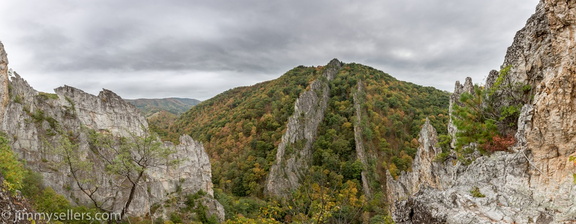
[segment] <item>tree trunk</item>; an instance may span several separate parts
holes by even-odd
[[[137,188],[139,181],[143,175],[144,171],[144,169],[141,171],[140,171],[136,180],[132,182],[131,180],[132,185],[128,199],[121,213],[121,219],[123,219],[128,210],[129,207],[134,197],[135,192]]]

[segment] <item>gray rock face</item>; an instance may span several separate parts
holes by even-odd
[[[148,123],[135,107],[125,102],[116,94],[108,90],[103,90],[97,97],[75,88],[67,86],[57,88],[54,94],[40,93],[29,86],[27,82],[15,73],[9,74],[6,69],[4,48],[0,48],[0,93],[2,99],[9,99],[0,105],[0,131],[5,132],[10,140],[12,148],[26,163],[29,168],[43,175],[45,184],[66,197],[73,202],[84,205],[93,205],[95,200],[100,207],[112,212],[121,212],[129,194],[125,179],[106,172],[106,166],[90,144],[90,132],[104,133],[117,137],[148,136]],[[174,194],[193,194],[201,190],[207,193],[206,201],[210,201],[214,209],[213,213],[223,220],[224,213],[221,205],[212,198],[213,194],[210,161],[201,143],[195,141],[188,136],[181,136],[181,145],[166,144],[175,152],[170,159],[180,161],[176,165],[153,167],[146,172],[127,213],[136,216],[148,214],[154,217],[167,214],[151,214],[150,208],[155,204],[162,204]],[[91,161],[90,169],[76,172],[78,179],[91,178],[90,184],[83,184],[84,190],[94,190],[93,199],[89,198],[75,180],[73,172],[66,165],[63,153],[65,139],[73,139],[76,146],[74,153],[82,161]],[[4,81],[9,88],[2,88]],[[103,155],[110,152],[97,152]]]
[[[332,80],[336,73],[340,70],[342,63],[334,58],[326,67],[324,72],[319,80],[315,80],[310,86],[310,90],[303,92],[295,102],[294,110],[294,114],[289,118],[286,131],[282,137],[282,140],[278,147],[275,163],[271,168],[267,179],[266,192],[271,195],[280,196],[285,195],[300,186],[300,178],[308,169],[311,159],[312,153],[311,148],[317,134],[318,126],[323,119],[329,98],[330,91],[328,81]]]
[[[417,166],[413,166],[412,172],[406,173],[404,171],[396,182],[391,175],[388,173],[387,179],[388,181],[387,185],[390,190],[388,194],[391,199],[406,198],[412,194],[418,192],[422,186],[427,186],[437,188],[440,186],[440,181],[436,175],[435,177],[435,171],[439,170],[436,163],[433,163],[435,157],[442,151],[436,147],[437,141],[437,132],[427,119],[421,130],[419,140],[420,145],[417,151],[413,164],[417,164]],[[390,202],[394,202],[396,200],[390,200]]]
[[[8,76],[0,76],[0,118],[1,120],[4,116],[5,108],[6,108],[9,102],[9,97],[8,93],[9,89],[9,83]],[[8,60],[6,52],[3,50],[4,48],[3,44],[0,42],[0,54],[0,74],[8,74]]]
[[[156,181],[155,184],[161,185],[174,180],[178,180],[180,185],[179,187],[182,191],[189,192],[194,192],[200,189],[206,192],[208,195],[213,196],[213,186],[211,180],[211,167],[208,155],[205,152],[202,143],[194,140],[189,136],[185,135],[180,137],[180,145],[174,145],[169,142],[164,143],[166,146],[174,149],[175,153],[171,155],[171,159],[179,161],[175,166],[161,167],[152,170],[149,174],[150,179]],[[159,185],[156,189],[165,191],[153,195],[160,195],[176,191],[177,185],[163,187]]]
[[[369,166],[367,157],[368,157],[364,146],[364,142],[362,138],[362,131],[360,126],[362,117],[362,109],[361,102],[362,100],[359,94],[364,92],[364,85],[360,79],[358,82],[357,92],[353,96],[355,114],[354,131],[354,136],[356,151],[356,156],[362,163],[365,168]],[[368,198],[372,198],[370,183],[368,179],[367,171],[363,170],[361,173],[362,186],[364,193]]]
[[[522,107],[516,133],[517,144],[508,152],[497,152],[489,156],[480,157],[468,166],[463,166],[451,158],[442,163],[436,162],[429,163],[427,159],[422,160],[422,156],[432,158],[433,154],[424,147],[420,147],[412,168],[415,172],[403,174],[398,180],[388,180],[388,194],[394,219],[400,223],[576,223],[576,186],[573,182],[572,174],[576,172],[575,166],[568,157],[576,155],[576,132],[574,128],[576,121],[576,105],[575,99],[576,74],[575,61],[576,1],[551,0],[540,2],[535,13],[528,21],[525,27],[518,32],[511,47],[509,48],[502,68],[511,66],[505,82],[532,86],[530,93],[534,95],[533,100]],[[492,86],[498,76],[498,72],[492,71],[485,86]],[[425,141],[434,142],[434,136],[421,134],[421,145],[425,145]],[[457,84],[454,96],[460,94],[464,88]],[[458,131],[453,128],[449,130],[452,135]],[[503,107],[511,102],[501,101]]]
[[[398,223],[541,223],[546,220],[552,220],[554,215],[546,206],[542,206],[539,201],[534,198],[535,191],[529,186],[530,176],[527,172],[530,168],[524,150],[515,153],[499,152],[492,155],[476,159],[472,164],[465,166],[451,159],[442,163],[434,162],[434,158],[441,152],[432,145],[436,142],[435,131],[425,124],[420,137],[420,146],[413,164],[413,172],[402,174],[397,181],[388,176],[388,190],[387,194],[392,205],[391,210],[394,220]]]
[[[140,115],[139,111],[133,106],[124,102],[121,97],[109,90],[105,89],[96,97],[81,90],[68,86],[64,86],[55,89],[56,94],[65,98],[68,102],[67,103],[73,102],[76,110],[76,114],[82,125],[90,129],[99,130],[107,130],[116,135],[126,136],[131,134],[143,135],[148,126],[146,119]]]
[[[208,155],[205,151],[202,143],[194,140],[189,135],[184,135],[179,138],[180,145],[175,145],[166,141],[165,146],[172,149],[176,152],[171,155],[171,160],[180,161],[174,166],[163,166],[151,169],[148,173],[148,178],[147,186],[150,192],[151,201],[162,202],[174,195],[180,197],[180,204],[186,200],[182,195],[198,192],[200,190],[206,192],[208,196],[202,197],[201,201],[208,209],[208,215],[215,215],[222,222],[225,218],[225,214],[224,207],[217,201],[214,198],[210,161]],[[164,208],[159,210],[154,214],[167,218],[174,210],[168,208]],[[177,192],[183,192],[185,194],[173,195]]]
[[[574,164],[568,161],[570,156],[576,155],[576,102],[574,101],[576,94],[576,40],[573,35],[576,30],[576,1],[564,1],[554,0],[541,3],[538,10],[543,12],[547,26],[542,27],[543,32],[541,39],[546,40],[540,48],[548,48],[542,55],[538,54],[526,56],[528,62],[526,74],[528,80],[541,80],[534,85],[534,95],[532,115],[532,123],[526,131],[526,149],[531,151],[534,167],[531,171],[532,176],[531,185],[545,192],[544,198],[550,199],[553,204],[574,205],[574,199],[567,200],[566,196],[559,196],[557,189],[567,187],[566,183],[572,179],[572,173],[576,172]],[[560,208],[562,212],[569,210],[568,208]]]

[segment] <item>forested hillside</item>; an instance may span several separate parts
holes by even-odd
[[[439,131],[445,131],[448,119],[448,93],[431,87],[425,87],[397,80],[388,74],[360,64],[342,64],[337,73],[330,81],[321,76],[326,66],[308,67],[298,66],[277,79],[252,86],[232,89],[201,103],[182,115],[170,126],[152,124],[165,139],[176,141],[179,134],[186,133],[203,143],[211,159],[216,196],[225,207],[228,219],[253,218],[272,218],[277,221],[289,222],[294,221],[345,222],[375,221],[384,220],[387,214],[382,191],[385,184],[385,171],[389,169],[393,177],[409,168],[418,146],[418,132],[427,117]],[[288,118],[293,115],[297,98],[305,91],[310,89],[310,85],[315,79],[329,84],[329,98],[324,118],[320,123],[313,144],[310,165],[302,174],[300,188],[293,190],[290,199],[265,194],[265,183],[271,167],[275,162],[277,148],[287,127]],[[362,161],[357,157],[357,141],[361,141],[367,157]],[[297,151],[299,142],[285,150]],[[362,135],[355,138],[355,127]],[[374,193],[367,195],[371,188]],[[361,176],[365,174],[365,181]]]
[[[196,105],[201,102],[195,99],[183,98],[164,98],[162,99],[125,99],[125,101],[137,107],[141,111],[144,116],[148,117],[156,113],[164,111],[177,115],[181,114],[189,110],[192,106]]]

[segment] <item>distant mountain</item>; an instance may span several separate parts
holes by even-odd
[[[176,115],[179,115],[189,110],[193,106],[199,104],[201,101],[195,99],[185,98],[164,98],[162,99],[126,99],[125,101],[135,106],[147,117],[161,111],[166,111]]]

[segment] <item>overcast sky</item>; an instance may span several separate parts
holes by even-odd
[[[230,1],[208,0],[104,0],[90,1],[68,0],[3,0],[0,9],[0,38],[8,54],[10,66],[38,90],[52,92],[54,88],[64,85],[74,86],[94,94],[103,88],[110,89],[125,98],[160,98],[178,96],[204,100],[233,87],[249,85],[276,78],[297,65],[313,66],[327,64],[333,57],[345,62],[357,62],[384,71],[401,80],[452,91],[455,82],[471,75],[475,83],[481,83],[491,69],[498,69],[516,31],[522,28],[533,12],[539,0],[319,0],[236,0]]]

